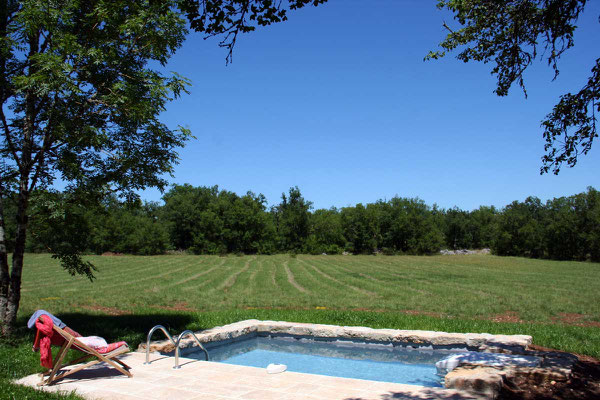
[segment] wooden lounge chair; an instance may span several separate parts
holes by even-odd
[[[53,331],[65,339],[58,353],[51,369],[41,374],[42,380],[37,386],[50,385],[74,373],[101,362],[106,362],[109,366],[113,367],[121,373],[131,378],[132,374],[128,371],[132,368],[115,357],[130,350],[126,343],[109,352],[101,353],[93,348],[83,343],[75,336],[53,324]],[[82,356],[68,363],[62,363],[69,349],[74,349],[86,353]],[[82,362],[91,357],[95,359],[86,363],[67,370],[61,371],[64,367]]]

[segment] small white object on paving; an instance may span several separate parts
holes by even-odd
[[[394,399],[465,400],[478,398],[461,391],[417,386],[292,372],[288,371],[278,374],[268,374],[264,368],[249,367],[180,358],[181,369],[173,369],[174,361],[172,357],[152,354],[150,365],[144,365],[145,354],[140,352],[131,352],[118,357],[132,367],[132,379],[120,374],[103,364],[77,372],[52,386],[45,386],[38,389],[51,392],[75,392],[87,399],[110,400],[162,399],[177,400],[181,399],[192,400],[253,400],[285,399],[290,400],[390,400]],[[16,383],[38,388],[39,376],[35,374],[16,381]]]
[[[267,365],[267,373],[271,374],[275,374],[284,372],[287,370],[287,366],[283,364],[272,364],[274,363]]]

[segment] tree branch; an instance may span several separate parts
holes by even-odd
[[[446,22],[447,21],[443,21],[443,22],[442,26],[452,34],[455,32],[450,28]]]
[[[38,150],[33,159],[32,164],[35,168],[35,172],[30,183],[29,189],[30,191],[35,188],[40,175],[44,167],[44,159],[47,152],[52,145],[53,141],[53,132],[54,114],[55,113],[51,112],[45,130],[44,134],[43,143],[39,151]],[[55,94],[54,102],[56,102],[58,94]]]
[[[18,168],[20,169],[22,168],[20,160],[17,153],[15,149],[14,143],[11,136],[9,127],[2,107],[0,104],[0,118],[2,122],[4,133],[7,143],[9,152],[10,152]]]

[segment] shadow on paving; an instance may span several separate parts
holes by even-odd
[[[411,393],[411,394],[399,392],[391,392],[387,394],[381,395],[380,400],[422,400],[426,399],[431,400],[431,399],[440,400],[458,400],[475,399],[475,397],[466,397],[462,395],[454,393],[441,393],[438,391],[432,391],[424,389],[419,391],[419,393]],[[372,398],[366,399],[359,397],[351,397],[343,400],[373,400]]]

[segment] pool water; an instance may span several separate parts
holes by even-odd
[[[437,374],[436,362],[453,352],[446,350],[422,350],[387,344],[364,343],[332,339],[326,341],[294,337],[253,336],[242,340],[227,343],[207,344],[207,349],[211,360],[230,364],[265,368],[270,364],[285,364],[289,371],[379,381],[400,383],[432,387],[442,387],[443,377]],[[204,359],[203,353],[191,353],[185,357]]]

